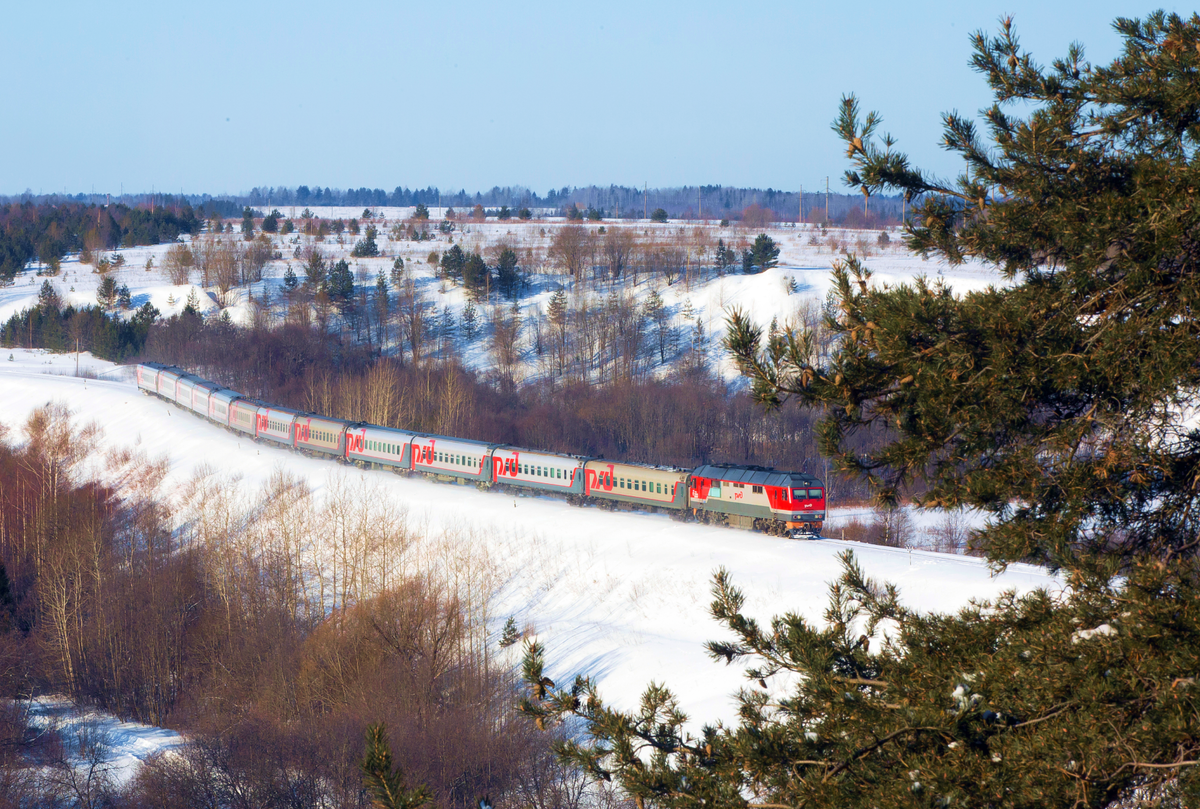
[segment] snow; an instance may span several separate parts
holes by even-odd
[[[34,728],[57,733],[63,740],[68,763],[80,770],[88,766],[86,747],[99,746],[100,767],[117,787],[133,777],[138,765],[153,755],[167,752],[180,746],[184,741],[183,737],[174,731],[133,722],[125,722],[103,712],[77,709],[67,698],[51,696],[32,699],[29,705],[30,722]]]
[[[679,330],[684,345],[697,319],[709,339],[708,354],[714,368],[726,380],[738,379],[737,371],[719,345],[725,317],[735,306],[745,309],[764,327],[775,318],[782,327],[823,305],[832,285],[831,266],[844,255],[828,245],[830,238],[840,240],[841,247],[861,253],[877,284],[897,285],[921,276],[942,280],[959,294],[1007,283],[998,270],[975,261],[956,266],[914,255],[900,244],[901,234],[891,230],[889,247],[877,246],[878,232],[777,225],[764,229],[780,246],[779,266],[755,275],[743,275],[739,270],[703,280],[640,278],[636,286],[598,282],[577,285],[547,265],[531,276],[531,285],[518,304],[525,321],[546,309],[550,298],[559,288],[567,288],[571,295],[602,299],[614,290],[630,292],[640,303],[653,289],[661,295],[673,327]],[[391,226],[412,212],[408,209],[379,209],[377,242],[383,256],[357,259],[349,255],[359,236],[346,233],[319,241],[299,234],[270,234],[274,249],[284,257],[266,264],[263,281],[231,291],[225,310],[234,323],[250,323],[255,313],[248,299],[282,301],[282,281],[288,266],[303,279],[303,260],[294,257],[296,250],[312,245],[320,248],[330,263],[345,257],[360,283],[373,284],[377,274],[389,275],[396,255],[402,257],[411,276],[437,314],[449,310],[459,324],[468,299],[463,288],[437,279],[426,259],[431,251],[444,252],[453,244],[485,254],[500,243],[544,255],[557,230],[568,223],[563,219],[514,220],[458,221],[449,237],[436,231],[437,220],[429,223],[432,241],[390,240]],[[171,285],[163,270],[168,244],[120,249],[126,264],[108,274],[131,291],[131,311],[149,301],[166,317],[181,312],[194,289],[203,313],[210,316],[221,310],[216,294],[194,285]],[[12,286],[0,287],[0,323],[34,304],[43,281],[48,280],[67,304],[94,305],[101,276],[73,257],[66,258],[59,276],[47,279],[36,275],[33,265],[19,275]],[[737,251],[749,245],[759,231],[707,222],[607,222],[584,225],[591,230],[624,226],[639,236],[657,236],[705,246],[708,261],[719,239]],[[492,365],[485,334],[461,348],[465,364],[485,371]],[[518,381],[529,381],[545,373],[532,350],[525,351]],[[363,213],[361,208],[322,208],[313,210],[321,218],[353,218]],[[223,237],[241,242],[240,233]],[[145,270],[147,259],[153,259],[153,269]],[[485,305],[478,313],[486,321]]]
[[[1089,640],[1094,637],[1104,637],[1113,636],[1119,634],[1117,629],[1106,623],[1091,629],[1080,630],[1073,633],[1071,639],[1072,643],[1078,643],[1081,641]]]
[[[973,599],[990,598],[1005,590],[1060,589],[1061,583],[1041,568],[1018,564],[995,576],[981,559],[820,539],[800,542],[743,531],[675,522],[664,516],[581,509],[548,497],[513,497],[379,471],[363,471],[242,439],[137,389],[129,370],[83,356],[80,363],[94,378],[75,378],[75,356],[12,349],[12,361],[0,354],[0,421],[16,434],[32,409],[51,401],[66,403],[81,423],[94,420],[103,425],[102,447],[135,447],[170,460],[166,492],[182,485],[202,465],[240,477],[243,491],[257,490],[279,468],[305,479],[319,497],[346,485],[365,485],[374,496],[407,510],[409,524],[472,546],[474,564],[485,564],[497,585],[489,610],[489,630],[497,637],[510,614],[547,646],[548,675],[561,685],[579,672],[595,677],[604,696],[618,706],[633,707],[649,681],[668,683],[695,722],[736,719],[733,694],[744,682],[739,669],[711,662],[701,644],[724,635],[708,615],[712,572],[725,566],[746,596],[746,613],[761,620],[791,610],[817,623],[827,603],[827,584],[841,574],[837,554],[850,547],[869,576],[898,584],[904,603],[925,611],[954,611]],[[140,758],[138,745],[154,746],[157,736],[129,731],[131,757]],[[504,652],[515,663],[521,653],[519,644]]]

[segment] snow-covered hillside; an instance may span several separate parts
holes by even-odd
[[[250,323],[255,308],[250,300],[272,304],[270,317],[282,318],[283,280],[288,267],[303,281],[303,250],[315,244],[330,264],[345,257],[361,286],[371,287],[378,275],[389,277],[396,257],[400,257],[429,310],[426,327],[433,328],[447,314],[460,325],[467,298],[464,288],[435,278],[435,267],[427,259],[454,246],[489,257],[501,243],[515,249],[530,272],[530,285],[518,302],[518,312],[526,324],[547,310],[549,299],[558,289],[600,301],[616,288],[642,302],[652,289],[661,295],[671,324],[685,341],[698,320],[709,339],[705,352],[712,368],[729,380],[737,375],[718,344],[724,318],[731,307],[743,307],[765,326],[775,318],[782,327],[795,319],[799,312],[824,303],[831,284],[830,267],[847,250],[860,252],[879,283],[897,284],[918,276],[939,277],[961,292],[1004,282],[994,269],[974,262],[955,267],[908,253],[895,230],[889,234],[887,246],[880,246],[879,232],[830,229],[823,231],[813,225],[780,224],[764,229],[780,246],[779,266],[757,275],[744,275],[736,267],[719,277],[710,271],[690,280],[682,272],[671,279],[642,276],[636,285],[572,282],[546,256],[557,229],[567,224],[563,219],[463,221],[457,221],[451,234],[439,233],[434,222],[429,225],[430,240],[391,239],[392,227],[412,213],[406,209],[379,209],[374,220],[381,257],[356,259],[349,255],[358,237],[347,233],[316,239],[298,234],[271,234],[273,248],[282,258],[267,263],[263,280],[229,293],[225,310],[234,322]],[[109,275],[130,289],[132,310],[149,301],[166,317],[182,310],[193,291],[206,315],[220,311],[217,292],[199,287],[195,271],[192,284],[172,285],[163,270],[168,245],[121,249],[124,265]],[[718,240],[734,251],[747,247],[759,231],[710,222],[675,221],[663,224],[614,222],[586,225],[598,239],[600,228],[628,228],[635,237],[676,244],[680,265],[694,268],[698,259],[710,267]],[[49,279],[65,303],[94,304],[100,276],[71,256],[63,262],[61,275]],[[10,287],[0,287],[0,322],[35,304],[43,280],[31,265]],[[468,366],[485,370],[494,363],[487,346],[486,332],[472,341],[459,339],[457,351]],[[539,366],[526,329],[519,380],[532,380],[547,371]],[[318,208],[312,212],[323,220],[360,216],[361,210]],[[223,237],[239,242],[240,234]]]
[[[835,540],[793,541],[743,531],[680,523],[662,516],[604,512],[549,498],[504,496],[470,488],[342,466],[243,439],[137,390],[127,369],[84,358],[81,365],[94,379],[74,378],[75,357],[17,350],[0,355],[0,421],[16,432],[32,409],[51,401],[64,402],[81,422],[94,420],[103,426],[102,447],[135,447],[170,460],[167,490],[183,485],[202,464],[226,478],[239,476],[238,489],[254,492],[281,468],[307,481],[319,498],[336,489],[360,489],[407,512],[407,523],[428,539],[453,537],[457,557],[489,568],[489,630],[498,635],[509,615],[547,645],[551,676],[558,681],[576,673],[591,673],[617,705],[630,706],[649,681],[666,682],[678,692],[682,708],[698,721],[733,717],[732,693],[740,684],[739,671],[708,661],[702,643],[721,634],[707,615],[710,576],[724,566],[747,594],[747,612],[761,618],[791,610],[818,621],[827,599],[827,583],[840,573],[836,555],[851,546],[870,576],[897,582],[907,603],[926,610],[947,611],[1007,589],[1057,588],[1059,583],[1041,569],[1017,564],[996,577],[980,559],[845,543]]]

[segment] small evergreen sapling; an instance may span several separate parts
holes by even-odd
[[[418,809],[432,803],[432,796],[424,785],[410,788],[399,765],[394,763],[385,725],[381,723],[368,726],[366,733],[366,750],[361,766],[365,787],[375,809]]]
[[[505,625],[499,643],[500,647],[505,648],[509,647],[515,644],[520,640],[521,636],[514,617],[510,616]]]

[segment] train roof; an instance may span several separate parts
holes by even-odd
[[[227,388],[219,388],[212,391],[210,397],[216,398],[227,402],[231,402],[236,399],[244,398],[238,391]]]
[[[369,422],[345,422],[350,429],[361,429],[391,434],[400,435],[410,438],[414,438],[423,437],[424,434],[410,430],[373,424]],[[332,421],[338,421],[335,419],[325,419]]]
[[[301,416],[305,413],[296,409],[280,405],[262,403],[258,406],[274,412],[290,414],[294,416]]]
[[[498,444],[493,447],[493,451],[505,451],[517,453],[526,453],[535,455],[561,458],[579,461],[585,463],[593,459],[593,456],[588,456],[571,453],[542,450],[514,445],[508,444]]]
[[[703,465],[692,471],[695,476],[712,479],[756,485],[784,487],[818,485],[823,485],[817,478],[806,473],[782,471],[755,466],[715,465]]]
[[[491,442],[480,440],[440,435],[428,433],[414,433],[410,434],[416,439],[427,439],[448,444],[454,444],[465,445],[482,448],[490,450],[507,445],[499,442]]]
[[[337,424],[343,427],[353,427],[357,423],[334,417],[330,417],[306,411],[295,411],[298,419],[301,418],[323,422]]]
[[[623,461],[615,459],[610,459],[600,456],[586,456],[586,463],[608,464],[614,466],[629,467],[650,470],[659,472],[678,473],[689,473],[691,469],[667,465],[662,465],[637,462]]]

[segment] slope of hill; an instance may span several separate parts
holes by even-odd
[[[830,289],[830,267],[847,249],[863,254],[878,283],[902,283],[921,275],[942,278],[956,290],[966,291],[1004,282],[994,269],[974,263],[955,267],[909,254],[893,231],[882,246],[879,232],[784,224],[764,229],[781,247],[779,266],[756,275],[743,275],[737,266],[718,274],[711,268],[718,241],[734,252],[746,248],[758,232],[711,222],[627,223],[590,223],[585,226],[594,239],[602,240],[601,228],[627,228],[635,239],[670,247],[672,272],[616,281],[576,279],[562,272],[550,256],[550,247],[564,220],[457,222],[452,233],[441,233],[431,224],[428,240],[390,239],[391,230],[409,210],[385,209],[378,211],[380,257],[355,258],[350,255],[357,237],[347,233],[322,237],[271,234],[272,248],[281,258],[268,261],[261,280],[225,293],[200,286],[200,272],[192,270],[190,284],[172,284],[164,271],[169,244],[121,250],[124,265],[108,274],[131,291],[131,310],[150,302],[166,317],[181,311],[192,295],[208,317],[224,312],[235,322],[281,321],[290,306],[282,282],[289,267],[303,281],[305,250],[316,246],[329,265],[346,258],[360,287],[372,294],[378,275],[390,280],[396,257],[401,258],[423,309],[431,343],[448,321],[455,332],[450,349],[469,366],[486,372],[495,366],[489,325],[496,310],[511,311],[513,306],[493,291],[489,301],[478,304],[481,332],[468,340],[461,325],[468,298],[465,288],[438,277],[429,259],[456,245],[491,259],[501,244],[516,250],[529,282],[514,306],[522,328],[518,346],[517,382],[552,374],[535,338],[539,322],[544,324],[552,295],[561,288],[569,293],[569,305],[601,307],[613,292],[641,306],[653,290],[661,296],[673,345],[664,364],[651,356],[646,359],[654,373],[665,373],[702,338],[698,350],[708,366],[728,380],[737,376],[719,344],[726,311],[743,306],[765,325],[776,319],[780,326],[815,318]],[[48,279],[65,303],[94,304],[100,276],[74,258],[67,259],[59,276]],[[44,280],[31,266],[9,287],[0,289],[0,322],[33,305]],[[362,213],[347,209],[316,208],[314,214],[329,221]],[[403,351],[402,329],[397,322],[385,338],[388,350]],[[239,245],[240,233],[221,237]],[[603,256],[593,252],[593,260],[603,263]],[[393,303],[399,290],[391,287]]]
[[[924,610],[947,611],[1007,589],[1058,588],[1056,579],[1037,567],[1018,565],[995,577],[983,561],[966,557],[879,547],[833,540],[793,541],[742,531],[675,522],[663,516],[606,512],[541,497],[514,497],[335,464],[252,442],[141,393],[129,378],[129,369],[86,360],[92,379],[75,378],[73,357],[16,350],[11,361],[0,360],[0,421],[16,432],[32,409],[49,401],[64,402],[81,422],[96,421],[104,428],[97,448],[136,447],[170,462],[165,492],[182,490],[199,469],[228,482],[241,494],[252,495],[282,469],[309,484],[318,499],[349,495],[356,508],[365,509],[385,503],[403,513],[403,526],[415,543],[403,551],[412,570],[425,564],[445,571],[463,587],[484,588],[480,615],[495,638],[509,616],[547,645],[554,678],[590,672],[618,705],[631,706],[649,680],[667,682],[677,690],[683,709],[697,719],[731,718],[739,671],[709,662],[701,643],[720,634],[707,615],[709,577],[718,566],[728,568],[747,593],[747,610],[761,619],[789,610],[819,621],[827,599],[826,585],[839,573],[838,553],[852,547],[869,575],[896,582],[908,602]],[[334,553],[318,535],[312,551],[317,556]]]

